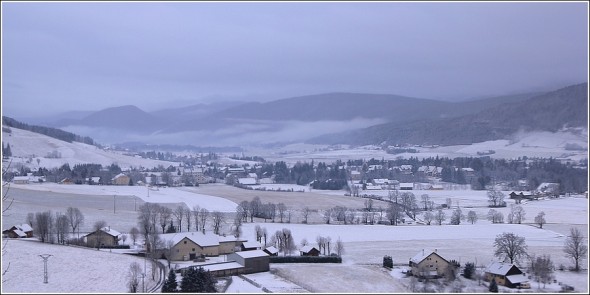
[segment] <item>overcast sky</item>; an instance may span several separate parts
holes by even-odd
[[[119,2],[90,3],[80,2],[12,3],[2,2],[2,111],[4,115],[19,117],[37,116],[44,113],[74,110],[98,110],[103,108],[131,104],[148,111],[165,106],[171,107],[218,99],[277,99],[294,96],[332,92],[388,93],[423,98],[454,100],[539,90],[547,90],[588,81],[588,4],[584,2],[564,3],[449,3],[357,3],[343,2],[321,3],[242,3],[187,3]]]

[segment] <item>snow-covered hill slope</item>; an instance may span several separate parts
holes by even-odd
[[[160,165],[167,167],[171,165],[176,165],[173,162],[147,159],[125,155],[119,152],[108,150],[104,150],[94,146],[77,142],[70,143],[40,134],[20,129],[10,127],[10,132],[6,132],[3,127],[2,138],[3,145],[9,144],[13,155],[12,164],[16,166],[21,163],[30,168],[44,167],[49,169],[60,166],[68,162],[70,166],[82,163],[92,163],[107,166],[114,163],[120,166],[124,170],[130,167],[140,167],[151,168]],[[46,156],[52,153],[61,155],[61,158],[50,158]]]

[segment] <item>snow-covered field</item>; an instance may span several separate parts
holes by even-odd
[[[227,292],[233,293],[244,292],[260,293],[263,287],[273,292],[408,292],[408,278],[400,279],[386,272],[379,266],[384,255],[391,255],[395,264],[407,264],[408,259],[423,249],[436,249],[443,257],[461,262],[475,262],[479,265],[484,265],[493,260],[493,242],[496,235],[505,232],[512,232],[525,237],[530,252],[537,255],[550,254],[556,265],[563,264],[568,266],[572,263],[563,254],[563,243],[570,226],[577,226],[587,233],[588,200],[580,196],[528,202],[522,205],[527,213],[527,222],[531,221],[539,210],[545,211],[549,223],[541,229],[531,224],[492,224],[484,218],[488,209],[484,192],[458,190],[460,191],[427,191],[434,201],[442,203],[448,197],[453,198],[453,207],[458,204],[468,210],[476,210],[481,217],[475,224],[447,225],[404,225],[400,226],[366,225],[310,224],[270,222],[245,223],[242,228],[243,237],[253,241],[255,224],[265,227],[270,235],[283,228],[290,229],[298,245],[303,238],[313,245],[318,235],[330,237],[334,243],[339,237],[344,243],[343,264],[317,265],[300,264],[296,265],[273,264],[269,273],[245,275],[261,287],[254,286],[235,277]],[[80,185],[32,184],[10,187],[15,199],[8,216],[3,217],[3,224],[22,223],[27,213],[45,210],[64,211],[67,206],[80,206],[90,226],[94,220],[105,219],[112,226],[125,231],[137,222],[133,200],[145,201],[162,200],[172,203],[186,202],[191,190],[202,189],[208,192],[206,205],[217,206],[229,201],[213,195],[215,191],[224,191],[224,187],[234,194],[250,191],[217,184],[193,188],[188,191],[168,188],[150,192],[150,197],[143,196],[145,187],[89,186]],[[272,200],[273,196],[296,199],[306,196],[307,200],[317,199],[320,203],[332,198],[351,208],[362,208],[362,199],[340,195],[329,195],[312,192],[300,193],[260,192],[265,194],[265,200]],[[23,247],[9,247],[10,256],[3,257],[3,262],[17,260],[21,263],[42,266],[40,257],[30,254],[31,251],[43,252],[47,245],[39,245],[36,249],[22,254]],[[581,275],[572,273],[556,271],[556,276],[559,280],[575,286],[577,291],[588,290],[587,279],[580,281]],[[41,292],[73,292],[70,286],[43,285],[34,290]],[[12,276],[27,276],[30,272],[29,267],[21,268],[11,266]],[[2,285],[7,290],[22,290],[14,284],[19,280],[12,279]],[[95,283],[93,276],[89,274],[78,279],[83,285]],[[115,214],[112,210],[114,194],[118,194],[118,208]],[[115,268],[125,270],[129,263],[122,260]],[[78,266],[68,266],[82,268],[86,265],[81,258]],[[93,256],[97,251],[87,251],[84,255]],[[308,201],[301,204],[313,207],[313,202]],[[108,290],[114,292],[122,291],[118,287]],[[30,202],[31,198],[38,198],[34,205]],[[97,253],[103,255],[121,255],[112,253]],[[124,195],[137,197],[124,200]],[[68,272],[56,268],[56,272]],[[96,292],[107,292],[97,288]],[[46,200],[38,199],[44,195]],[[585,260],[584,269],[588,268]],[[446,212],[449,217],[451,209]]]
[[[103,150],[98,147],[77,142],[70,143],[36,133],[16,128],[10,128],[11,132],[9,134],[3,130],[2,135],[2,142],[5,144],[10,144],[13,155],[13,167],[22,164],[28,167],[33,168],[43,167],[49,169],[59,167],[68,162],[72,168],[75,164],[90,163],[100,164],[106,166],[116,164],[124,170],[134,167],[140,167],[151,168],[160,166],[167,167],[176,164],[174,162],[146,159],[125,155],[120,152],[109,150]],[[47,154],[54,151],[60,154],[61,158],[47,158]],[[31,159],[30,163],[26,162]]]
[[[559,158],[577,161],[588,157],[588,132],[586,128],[567,131],[563,130],[558,132],[532,132],[515,134],[512,140],[499,140],[476,143],[469,145],[462,145],[431,147],[413,147],[419,152],[415,153],[389,154],[376,146],[351,147],[343,145],[339,148],[335,148],[324,145],[294,144],[272,150],[253,147],[247,149],[244,153],[248,155],[257,155],[271,161],[283,161],[293,164],[299,161],[304,162],[313,159],[317,162],[333,162],[337,160],[360,159],[368,160],[372,158],[390,160],[400,157],[404,158],[415,157],[419,159],[438,156],[451,158],[460,157],[475,157],[480,152],[491,150],[496,152],[489,157],[496,158],[514,159],[522,156],[532,157]],[[571,146],[576,145],[583,150],[566,150],[566,144]]]

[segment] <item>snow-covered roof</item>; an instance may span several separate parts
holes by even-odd
[[[279,252],[279,251],[276,247],[272,246],[268,247],[264,249],[272,254],[275,254]]]
[[[126,177],[128,176],[122,173],[119,174],[112,178],[112,180],[114,180],[121,177]]]
[[[413,189],[413,185],[415,184],[411,183],[400,183],[400,187],[412,187]]]
[[[241,268],[245,267],[236,262],[224,262],[222,263],[207,264],[201,265],[197,265],[208,271],[213,271],[225,270]]]
[[[506,275],[508,272],[514,265],[509,263],[493,262],[492,262],[486,267],[485,272],[487,272],[493,274],[502,275]]]
[[[26,235],[23,231],[22,231],[18,229],[13,229],[15,230],[11,230],[18,236],[22,238],[27,236]]]
[[[417,264],[419,263],[432,254],[434,254],[438,256],[442,259],[444,260],[444,258],[437,253],[435,249],[435,251],[430,250],[426,251],[423,249],[410,259],[410,261]]]
[[[313,249],[316,249],[318,251],[316,247],[308,245],[305,246],[300,249],[301,252],[308,253]]]
[[[25,223],[24,224],[16,225],[15,227],[20,230],[24,232],[26,232],[33,231],[32,227],[29,224]]]
[[[27,176],[15,176],[13,179],[13,181],[18,181],[16,180],[23,181],[28,181],[29,179],[29,177]]]
[[[219,236],[210,233],[208,234],[204,234],[201,232],[180,232],[182,233],[177,233],[161,234],[160,237],[163,240],[168,241],[168,240],[172,241],[174,245],[178,244],[182,239],[186,238],[192,241],[196,244],[203,247],[210,246],[219,246]]]
[[[239,251],[234,253],[236,254],[243,258],[265,257],[269,256],[269,254],[261,250],[251,250],[247,251]]]
[[[248,177],[249,178],[238,178],[238,183],[246,185],[254,185],[256,184],[256,180],[257,179]]]
[[[245,247],[243,248],[261,248],[261,244],[259,242],[255,241],[246,241],[241,244]]]
[[[255,173],[248,173],[248,176],[251,178],[257,178],[257,174]]]
[[[520,283],[529,281],[526,275],[523,273],[524,274],[519,274],[506,276],[506,277],[510,282],[514,284],[516,283]]]
[[[114,237],[116,237],[120,235],[121,235],[121,233],[107,226],[107,227],[102,228],[101,230],[106,233]]]

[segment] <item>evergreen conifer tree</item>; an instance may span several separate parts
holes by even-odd
[[[162,289],[162,293],[168,293],[177,292],[177,289],[178,285],[176,279],[176,275],[174,271],[175,270],[170,269],[168,277],[165,281],[163,286]]]
[[[497,293],[498,291],[498,286],[496,282],[495,278],[493,278],[490,283],[489,286],[489,291],[492,292],[493,292]]]
[[[201,266],[197,268],[189,268],[186,272],[182,279],[181,284],[181,292],[202,293],[216,293],[217,291],[215,287],[216,280],[213,276],[209,271],[205,271]]]

